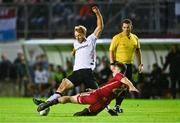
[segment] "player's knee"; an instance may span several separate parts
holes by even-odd
[[[68,83],[66,78],[62,79],[62,82],[60,83]]]
[[[59,85],[67,89],[70,89],[74,87],[73,83],[67,79],[65,78],[61,81],[63,82]]]
[[[70,89],[74,87],[74,85],[67,79],[63,79],[57,90],[57,91],[61,93],[65,93]]]

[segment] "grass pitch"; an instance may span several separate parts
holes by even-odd
[[[73,117],[73,113],[74,113],[81,110],[85,107],[87,107],[87,105],[72,104],[61,104],[51,107],[51,110],[48,116],[41,116],[36,112],[36,108],[37,108],[32,102],[32,98],[0,98],[0,123],[9,122],[9,123],[16,122],[41,122],[45,123],[60,122],[68,123],[73,122],[73,123],[80,122],[98,123],[113,122],[121,123],[126,122],[134,122],[138,123],[142,122],[165,123],[163,122],[170,123],[175,122],[180,123],[180,100],[135,100],[127,99],[123,101],[122,108],[124,109],[124,113],[119,114],[119,116],[110,116],[105,110],[96,116],[80,117]],[[110,106],[113,107],[114,103],[113,101]]]

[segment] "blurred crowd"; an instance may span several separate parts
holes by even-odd
[[[82,24],[86,26],[90,31],[89,34],[93,29],[92,28],[96,23],[93,18],[94,18],[90,8],[90,3],[98,3],[103,15],[105,26],[102,36],[104,38],[112,37],[114,33],[118,32],[120,27],[119,25],[121,20],[125,18],[130,18],[136,28],[134,31],[139,34],[140,37],[178,37],[180,33],[179,28],[179,16],[175,14],[174,8],[176,3],[173,1],[162,0],[159,2],[155,0],[151,1],[147,0],[142,1],[134,0],[105,0],[107,1],[99,0],[67,0],[69,1],[61,0],[0,0],[0,6],[8,6],[17,8],[17,37],[20,38],[24,37],[25,38],[56,38],[63,37],[70,38],[73,31],[73,28],[75,25]]]
[[[4,82],[10,81],[14,83],[14,87],[16,87],[19,92],[23,92],[20,96],[29,96],[46,97],[53,93],[60,83],[62,79],[71,73],[73,68],[73,61],[66,59],[66,66],[57,65],[49,63],[47,57],[43,54],[37,55],[35,61],[26,61],[24,55],[22,51],[17,51],[17,57],[12,63],[8,58],[5,53],[1,53],[0,68],[0,82]],[[140,93],[135,95],[129,95],[130,98],[179,98],[180,90],[180,67],[179,62],[180,64],[180,51],[176,45],[173,45],[170,50],[165,59],[165,62],[162,57],[162,63],[163,64],[159,65],[155,62],[152,66],[152,71],[149,73],[143,73],[139,74],[136,65],[133,66],[133,81],[138,89],[140,90]],[[112,73],[109,67],[109,62],[107,56],[103,56],[102,58],[97,57],[97,66],[95,70],[95,74],[99,85],[101,86],[106,82],[112,77]],[[84,86],[82,85],[70,91],[66,94],[71,95],[83,91],[84,91]],[[169,65],[169,73],[165,72],[167,67]]]

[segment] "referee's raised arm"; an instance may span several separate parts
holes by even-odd
[[[101,34],[102,30],[103,32],[104,25],[102,16],[100,11],[98,7],[97,6],[93,6],[92,9],[92,10],[95,14],[97,18],[97,26],[93,33],[94,33],[97,38],[99,38]]]

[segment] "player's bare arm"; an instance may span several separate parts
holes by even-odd
[[[114,51],[110,50],[109,53],[110,66],[111,71],[113,71],[114,67],[113,62],[114,64],[115,59],[114,61]]]
[[[127,77],[123,77],[121,80],[121,82],[127,85],[129,90],[129,92],[135,91],[133,92],[139,92],[134,86],[130,80],[129,81]]]
[[[141,73],[143,69],[142,58],[142,54],[140,48],[137,48],[135,52],[137,59],[138,65],[139,73]]]
[[[72,56],[75,56],[76,49],[75,51],[74,47],[71,53]]]
[[[100,11],[97,6],[94,6],[93,5],[92,10],[95,14],[97,18],[97,26],[94,32],[95,36],[99,38],[103,30],[104,26],[102,15],[101,15]]]
[[[114,52],[111,50],[110,49],[109,54],[110,63],[114,63],[114,54],[113,56]]]

